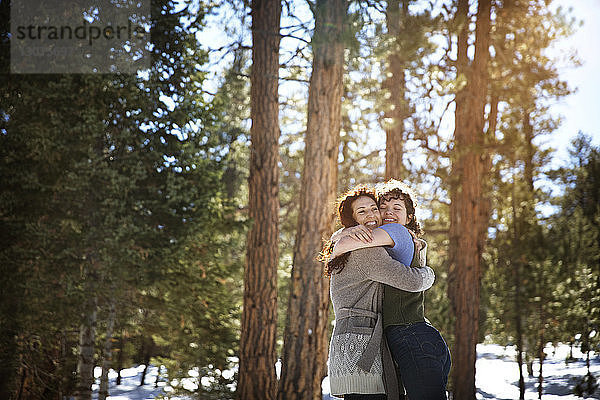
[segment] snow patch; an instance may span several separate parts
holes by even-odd
[[[510,400],[519,398],[518,379],[518,368],[516,362],[516,350],[514,346],[502,346],[494,344],[478,344],[477,348],[476,377],[477,399],[486,400],[492,399]],[[547,357],[543,365],[543,400],[582,400],[573,393],[573,387],[587,372],[585,357],[577,346],[572,349],[574,360],[567,364],[566,360],[572,350],[568,345],[560,344],[556,347],[549,345],[544,349]],[[140,400],[153,399],[173,389],[161,380],[155,388],[158,367],[149,366],[144,385],[140,386],[141,376],[145,366],[139,365],[121,371],[122,385],[116,386],[117,373],[111,369],[109,373],[110,400]],[[539,372],[539,364],[536,360],[533,364],[534,377],[528,377],[525,369],[525,400],[537,400],[537,376]],[[200,377],[199,370],[195,368],[189,371],[190,377],[182,380],[182,385],[191,390],[197,389],[199,384],[209,385],[209,377]],[[600,380],[600,354],[590,352],[591,373]],[[329,377],[325,377],[322,383],[323,399],[338,399],[330,395]],[[92,399],[96,400],[101,370],[98,366],[94,371],[96,382]],[[237,370],[235,366],[232,370],[222,370],[222,376],[230,379]],[[279,376],[282,363],[278,360],[276,367]],[[600,399],[600,389],[591,397]],[[184,397],[179,400],[189,400]]]

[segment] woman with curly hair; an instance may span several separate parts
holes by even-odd
[[[424,293],[410,291],[384,284],[384,296],[382,310],[384,335],[409,399],[447,399],[446,386],[451,363],[451,356],[447,345],[440,333],[424,317]],[[331,257],[346,257],[347,252],[367,247],[384,246],[391,257],[396,260],[404,260],[405,265],[410,265],[415,262],[420,252],[424,256],[426,243],[417,237],[423,233],[416,218],[415,211],[416,204],[408,186],[396,180],[391,180],[376,187],[377,201],[383,224],[379,229],[372,230],[367,226],[359,226],[339,232],[333,239],[337,241]],[[415,247],[407,252],[405,239],[398,242],[397,238],[405,235],[408,228],[415,238]],[[414,259],[406,264],[406,252],[414,255]]]
[[[405,291],[418,293],[431,287],[435,278],[432,270],[424,265],[417,268],[407,266],[412,256],[413,242],[412,238],[407,231],[403,239],[396,237],[398,248],[408,254],[400,256],[405,262],[395,260],[381,247],[371,247],[349,252],[342,256],[331,260],[327,265],[327,273],[330,277],[330,293],[335,315],[336,324],[331,338],[328,363],[331,394],[342,395],[347,400],[356,400],[395,399],[398,395],[398,387],[391,357],[383,339],[383,322],[381,312],[381,305],[383,297],[383,284]],[[362,225],[369,229],[378,227],[382,222],[374,190],[365,186],[359,186],[341,196],[338,209],[340,221],[346,227]]]

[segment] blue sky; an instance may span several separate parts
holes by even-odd
[[[562,124],[557,131],[548,138],[548,144],[557,149],[555,163],[563,164],[567,157],[567,148],[571,139],[580,131],[592,137],[595,145],[600,145],[600,5],[600,0],[556,0],[557,5],[561,5],[567,9],[572,6],[572,15],[578,19],[583,20],[583,26],[579,27],[574,35],[558,44],[557,51],[567,51],[574,49],[583,63],[582,67],[563,69],[559,71],[561,75],[572,87],[577,88],[577,92],[563,99],[552,107],[552,112],[563,116]]]

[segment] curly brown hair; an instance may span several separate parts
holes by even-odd
[[[398,199],[403,201],[405,205],[407,214],[407,223],[405,226],[412,231],[418,236],[420,236],[424,233],[416,217],[415,210],[417,203],[414,199],[415,197],[414,192],[405,184],[395,179],[391,179],[385,183],[381,183],[376,186],[377,202],[378,206],[380,206],[382,202],[387,202],[393,199]]]
[[[342,225],[346,228],[358,225],[353,216],[352,204],[360,197],[365,196],[371,198],[377,204],[377,198],[375,189],[367,185],[357,185],[340,196],[337,201],[338,216]],[[334,243],[327,241],[321,253],[321,260],[327,261],[325,274],[330,277],[333,272],[338,273],[342,271],[345,265],[350,253],[345,253],[333,259],[329,260],[329,256],[333,250]]]

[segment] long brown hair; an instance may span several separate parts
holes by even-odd
[[[375,189],[366,185],[358,185],[341,195],[338,199],[337,204],[338,216],[341,224],[346,228],[358,225],[353,216],[353,212],[352,205],[354,201],[363,196],[371,198],[377,204],[377,199]],[[333,259],[329,260],[329,256],[333,250],[334,243],[328,241],[325,245],[321,254],[321,260],[327,260],[325,275],[330,276],[335,272],[338,273],[342,271],[345,266],[350,253],[345,253]]]

